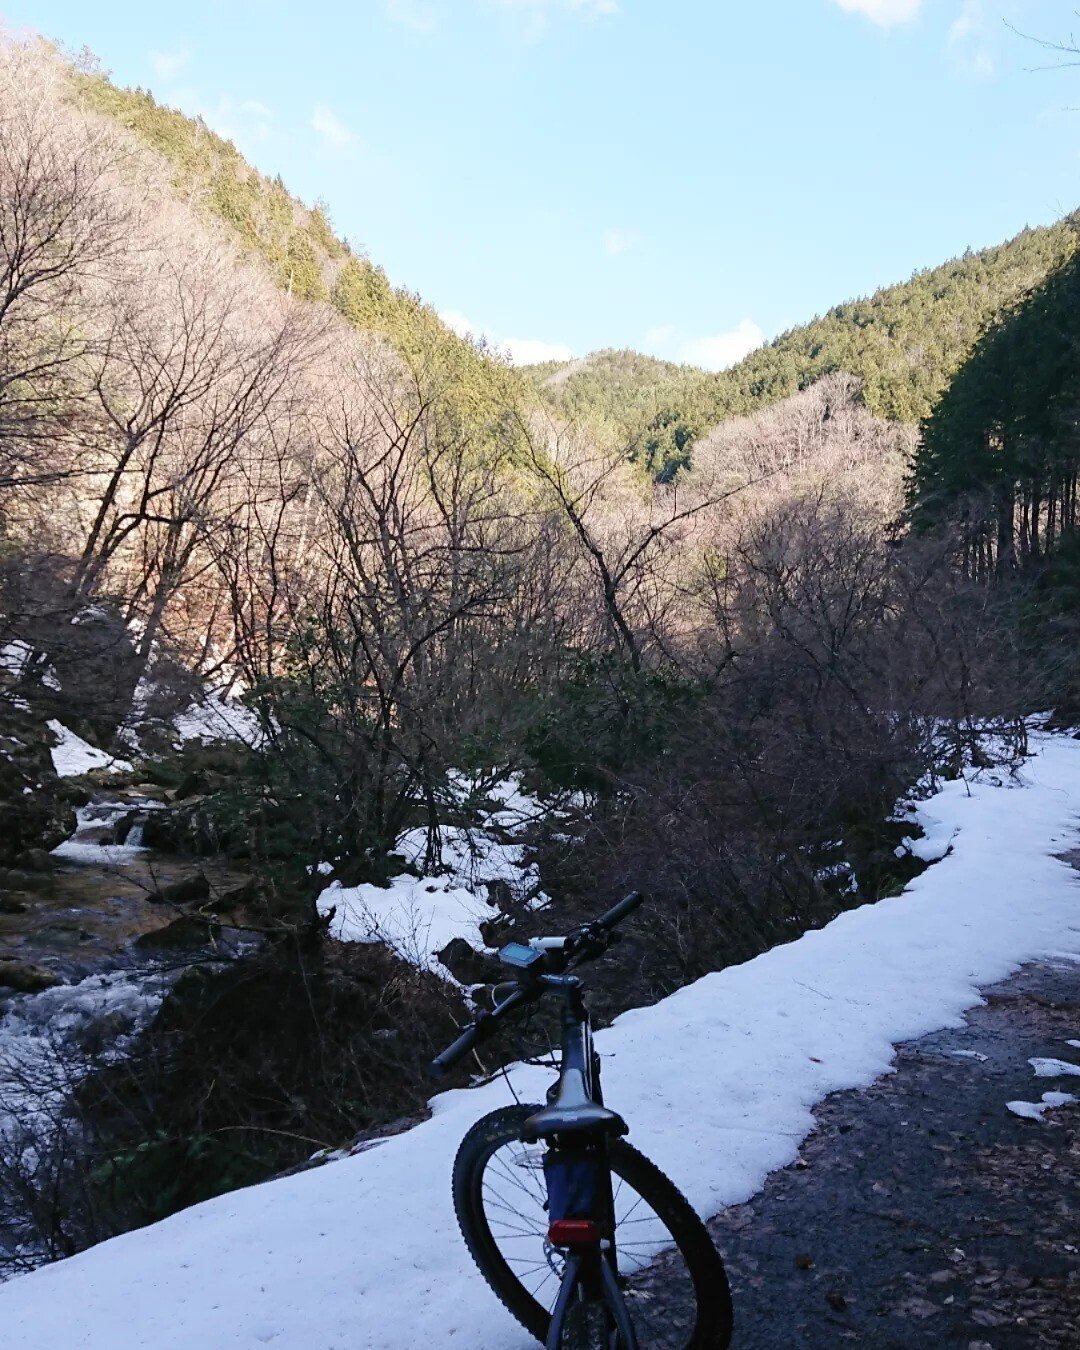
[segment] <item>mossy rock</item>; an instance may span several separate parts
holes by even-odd
[[[21,856],[38,856],[51,850],[74,832],[77,823],[69,791],[55,773],[50,753],[53,737],[44,720],[6,700],[0,702],[0,865],[11,865]]]

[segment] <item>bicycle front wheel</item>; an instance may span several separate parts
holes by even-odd
[[[731,1338],[732,1315],[730,1294],[724,1266],[704,1224],[672,1182],[644,1156],[622,1139],[609,1144],[620,1285],[642,1350],[726,1350]],[[453,1190],[456,1211],[465,1241],[483,1276],[504,1305],[540,1343],[546,1340],[563,1273],[563,1255],[547,1241],[546,1187],[543,1166],[544,1144],[522,1144],[520,1134],[524,1121],[541,1108],[535,1105],[519,1105],[495,1111],[475,1124],[461,1143],[454,1165]]]

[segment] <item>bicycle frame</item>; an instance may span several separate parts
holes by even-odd
[[[566,1320],[577,1300],[605,1308],[605,1350],[614,1331],[620,1338],[620,1350],[638,1350],[637,1339],[619,1287],[614,1204],[608,1153],[608,1129],[599,1126],[542,1133],[548,1148],[544,1167],[548,1188],[548,1211],[554,1233],[560,1220],[591,1221],[585,1240],[563,1247],[567,1262],[552,1317],[545,1350],[559,1350]],[[563,993],[562,1031],[559,1076],[548,1092],[549,1109],[561,1102],[588,1103],[604,1108],[599,1057],[594,1047],[591,1023],[579,980],[571,976],[547,976],[544,984]]]

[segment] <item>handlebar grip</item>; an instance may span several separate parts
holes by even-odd
[[[517,991],[497,1005],[493,1011],[480,1013],[476,1021],[464,1030],[454,1042],[431,1061],[429,1071],[432,1077],[440,1079],[477,1045],[493,1036],[498,1029],[499,1020],[524,1004],[534,1002],[540,995],[540,990],[518,987]]]
[[[480,1021],[466,1028],[455,1041],[432,1060],[429,1066],[429,1074],[436,1079],[442,1079],[481,1039],[484,1022]]]
[[[633,891],[616,904],[596,921],[596,926],[605,930],[611,930],[626,918],[644,902],[645,897],[641,892]]]

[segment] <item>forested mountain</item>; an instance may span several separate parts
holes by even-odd
[[[167,161],[176,193],[233,230],[243,248],[265,261],[278,283],[297,299],[328,303],[358,329],[383,334],[404,357],[441,373],[441,379],[465,416],[482,421],[504,405],[518,378],[505,363],[485,357],[443,323],[434,309],[405,288],[392,286],[382,269],[335,234],[324,205],[306,206],[289,192],[280,178],[268,178],[248,164],[232,142],[216,134],[205,123],[157,102],[149,91],[118,87],[97,70],[77,71],[73,77],[81,106],[114,120]]]
[[[959,531],[967,571],[974,576],[1002,575],[1021,565],[1052,556],[1061,544],[1071,542],[1077,525],[1077,476],[1080,464],[1080,261],[1075,255],[1050,275],[1041,285],[994,320],[923,426],[910,493],[911,517],[923,531],[952,526]]]
[[[723,419],[762,408],[806,386],[823,375],[844,370],[861,378],[866,408],[884,419],[915,424],[927,415],[987,323],[1012,302],[1038,284],[1074,251],[1076,237],[1068,220],[1052,226],[1028,229],[1003,245],[969,253],[867,297],[838,305],[821,317],[781,335],[728,370],[715,374],[623,352],[604,351],[572,364],[533,367],[530,371],[550,406],[570,416],[603,420],[631,449],[631,454],[663,477],[687,461],[690,444]]]
[[[295,297],[327,302],[359,329],[383,333],[401,353],[439,366],[464,413],[481,420],[494,415],[510,394],[534,387],[553,412],[586,424],[662,480],[689,462],[692,443],[726,418],[763,408],[836,371],[859,376],[867,409],[879,417],[914,425],[926,416],[986,324],[1070,255],[1075,241],[1068,223],[1026,230],[1005,244],[965,255],[864,298],[845,303],[773,340],[727,371],[713,373],[628,351],[602,350],[570,363],[542,363],[517,372],[481,353],[446,327],[433,308],[407,289],[392,286],[381,268],[335,235],[323,206],[305,207],[278,180],[265,177],[247,163],[234,146],[200,121],[158,103],[148,91],[118,88],[99,72],[77,74],[78,93],[85,106],[116,120],[167,159],[177,189],[233,229],[243,246],[263,258],[279,282]]]

